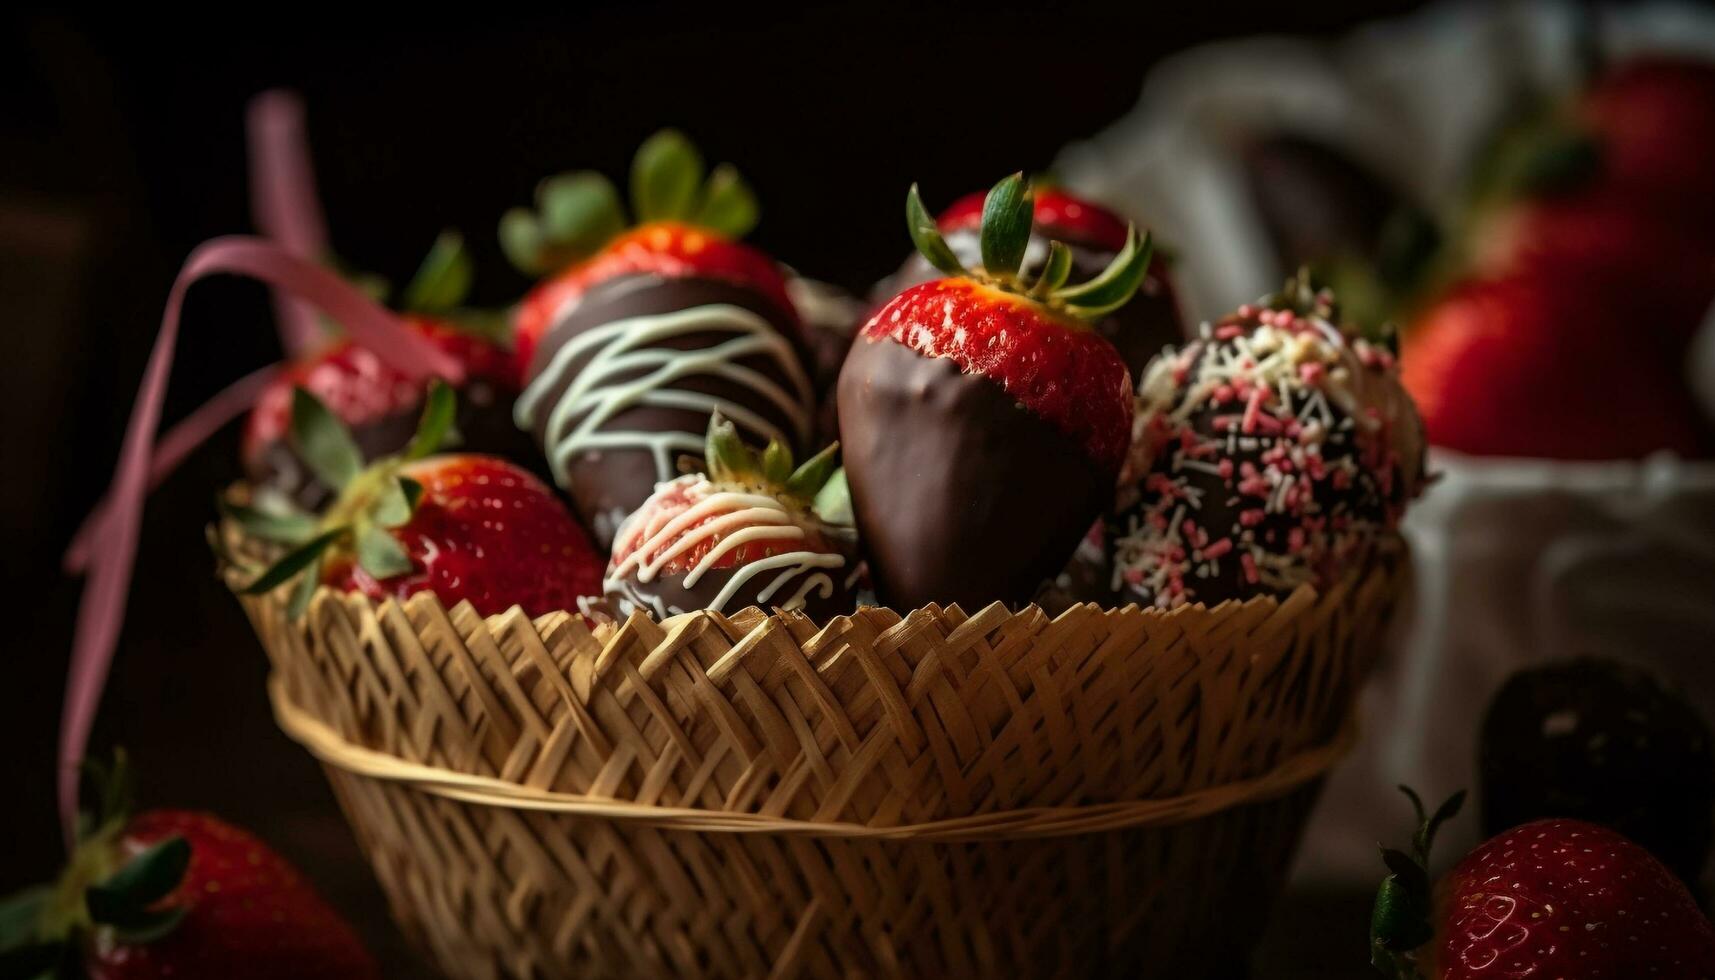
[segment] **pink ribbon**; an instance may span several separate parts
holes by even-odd
[[[67,565],[88,567],[88,577],[77,614],[59,742],[58,799],[68,844],[73,842],[78,808],[79,771],[124,617],[145,499],[152,478],[165,472],[220,421],[242,410],[241,395],[254,393],[249,386],[262,384],[255,374],[227,390],[154,446],[178,335],[184,295],[191,284],[211,275],[230,274],[255,278],[312,307],[339,323],[355,343],[372,351],[414,380],[438,376],[458,385],[464,376],[461,364],[327,268],[292,253],[281,244],[253,237],[231,236],[206,241],[191,253],[174,283],[125,434],[113,482],[100,511],[67,556]]]
[[[261,93],[250,101],[246,116],[252,213],[259,231],[299,258],[325,260],[329,251],[326,223],[320,206],[305,131],[302,99],[292,92],[277,89]],[[288,360],[310,349],[323,339],[323,331],[312,308],[278,289],[274,293],[276,321]]]

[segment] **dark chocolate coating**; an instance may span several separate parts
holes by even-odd
[[[1128,303],[1095,323],[1097,332],[1116,346],[1135,382],[1149,361],[1166,346],[1182,344],[1187,338],[1176,299],[1168,280],[1164,261],[1153,259],[1148,276],[1136,294]],[[879,283],[872,297],[879,305],[911,286],[943,277],[944,273],[937,270],[920,255],[913,253],[894,275]],[[1068,241],[1073,248],[1073,271],[1069,282],[1088,281],[1103,272],[1116,253]],[[1039,265],[1028,262],[1022,272],[1027,276],[1038,274]],[[1046,239],[1039,235],[1032,235],[1039,248],[1046,248]],[[963,256],[967,262],[975,263],[974,256]]]
[[[527,434],[519,431],[511,421],[512,396],[486,381],[472,380],[458,391],[455,429],[461,438],[448,449],[494,455],[525,466],[545,481],[550,481],[545,462]],[[332,490],[316,479],[287,440],[279,440],[265,447],[247,467],[247,475],[253,484],[279,491],[305,509],[317,512],[333,499]],[[401,452],[410,444],[421,418],[420,407],[408,411],[392,413],[351,428],[352,435],[366,462]]]
[[[1098,520],[1076,548],[1059,574],[1043,586],[1034,601],[1053,617],[1074,605],[1091,602],[1108,609],[1122,603],[1119,593],[1112,586],[1112,567],[1106,547],[1106,523]]]
[[[599,283],[551,327],[534,356],[530,369],[530,380],[545,369],[561,346],[585,331],[627,317],[664,314],[708,304],[730,304],[755,312],[793,342],[800,364],[807,362],[793,318],[761,293],[724,280],[631,275]],[[579,514],[601,548],[610,547],[618,522],[646,500],[661,477],[648,449],[623,447],[583,453],[570,462],[568,491]],[[672,407],[638,405],[618,411],[603,428],[658,432],[678,430],[701,438],[708,428],[708,413]],[[735,381],[699,374],[677,380],[676,388],[710,394],[749,408],[789,434],[795,434],[795,424],[775,403]],[[549,414],[586,362],[587,357],[570,369],[541,402],[530,424],[537,445],[542,447]],[[761,373],[790,393],[796,386],[772,356],[761,354],[740,358],[736,362]],[[731,333],[711,331],[672,337],[663,345],[686,351],[711,346],[733,338]],[[794,444],[793,449],[801,453],[806,447]]]
[[[645,584],[629,578],[617,584],[610,582],[605,598],[617,609],[629,600],[654,615],[654,600],[658,598],[668,610],[690,611],[708,608],[739,569],[721,568],[706,571],[693,588],[685,588],[683,574],[660,575]],[[821,571],[832,581],[833,589],[827,598],[821,598],[819,587],[807,594],[800,610],[819,624],[837,616],[850,614],[856,609],[857,595],[855,585],[849,589],[845,583],[852,573],[850,560],[848,565],[841,568],[809,571],[806,576]],[[770,585],[778,573],[767,570],[752,577],[740,587],[720,611],[731,614],[750,606],[769,608],[779,605],[794,593],[801,580],[795,577],[775,592],[768,603],[758,601],[758,594]]]
[[[1609,826],[1652,852],[1688,883],[1697,883],[1708,856],[1715,819],[1715,749],[1707,722],[1685,698],[1665,689],[1647,670],[1614,661],[1584,658],[1550,664],[1514,674],[1495,696],[1484,719],[1479,752],[1482,818],[1486,836],[1541,817],[1570,817]]]
[[[1015,604],[1029,600],[1043,582],[1061,570],[1096,516],[1112,501],[1116,474],[1093,463],[1079,444],[1012,398],[995,380],[963,372],[950,358],[925,357],[894,341],[859,339],[853,346],[837,385],[843,456],[858,528],[881,601],[904,612],[929,603],[956,604],[971,613],[997,600]]]

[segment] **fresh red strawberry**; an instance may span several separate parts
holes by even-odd
[[[1663,343],[1662,354],[1676,364],[1715,297],[1715,246],[1659,221],[1624,196],[1608,191],[1597,190],[1524,201],[1502,208],[1484,219],[1472,245],[1471,275],[1476,278],[1499,278],[1519,274],[1538,274],[1563,284],[1561,288],[1578,292],[1589,282],[1601,282],[1605,289],[1647,296]]]
[[[1582,98],[1576,114],[1597,140],[1604,182],[1652,206],[1663,220],[1685,226],[1709,242],[1715,235],[1715,122],[1715,63],[1667,57],[1648,57],[1625,63],[1601,77]]]
[[[1599,282],[1568,282],[1561,276],[1540,273],[1464,282],[1429,305],[1403,337],[1402,380],[1417,402],[1431,443],[1471,454],[1576,459],[1635,459],[1662,448],[1693,457],[1707,449],[1695,405],[1670,360],[1648,339],[1656,313],[1650,296]]]
[[[296,546],[277,565],[262,574],[246,591],[260,594],[297,578],[292,609],[301,610],[318,582],[378,599],[432,591],[448,606],[467,599],[480,615],[496,615],[516,605],[532,616],[578,608],[578,599],[598,593],[600,561],[584,532],[553,492],[533,475],[504,460],[484,455],[433,455],[455,412],[451,390],[441,384],[432,389],[418,434],[403,455],[383,457],[365,468],[349,435],[330,411],[302,388],[295,393],[293,442],[328,485],[338,488],[340,494],[320,519],[233,507],[232,514],[252,533]]]
[[[1499,980],[1503,978],[1578,978],[1582,980],[1629,980],[1642,977],[1715,978],[1715,929],[1682,883],[1650,853],[1611,830],[1577,820],[1556,818],[1526,823],[1494,837],[1470,853],[1430,891],[1426,866],[1436,827],[1455,812],[1462,793],[1421,826],[1410,853],[1383,850],[1391,873],[1378,896],[1372,923],[1372,961],[1386,976],[1435,980]]]
[[[1128,302],[1146,274],[1152,249],[1132,231],[1109,269],[1084,285],[1065,286],[1072,267],[1071,250],[1057,241],[1049,246],[1040,277],[1022,277],[1019,271],[1032,229],[1032,203],[1021,174],[998,183],[988,196],[981,231],[982,271],[967,271],[948,246],[912,188],[907,205],[911,233],[922,254],[949,277],[908,288],[879,310],[862,329],[838,381],[839,418],[857,525],[869,550],[882,598],[899,608],[956,601],[971,611],[994,600],[1023,601],[1062,566],[1099,512],[1112,503],[1116,478],[1130,441],[1132,398],[1128,371],[1117,349],[1087,325]]]
[[[513,262],[529,275],[546,276],[519,304],[514,323],[514,352],[519,377],[525,377],[542,339],[567,308],[597,283],[624,275],[649,274],[667,278],[698,277],[736,282],[761,292],[789,315],[793,310],[779,266],[762,252],[737,242],[754,226],[758,214],[752,193],[731,165],[721,164],[704,180],[703,162],[694,147],[678,132],[666,129],[642,144],[634,162],[632,177],[633,209],[638,225],[630,229],[616,190],[603,175],[586,171],[548,179],[538,189],[538,212],[520,208],[508,212],[501,222],[501,240]]]
[[[325,346],[288,365],[263,390],[245,424],[241,455],[251,482],[276,489],[312,509],[325,501],[329,489],[315,481],[288,441],[294,389],[305,387],[333,411],[355,435],[367,459],[377,456],[406,440],[423,405],[428,384],[402,375],[376,353],[337,336]],[[457,235],[443,235],[403,294],[404,324],[459,361],[466,369],[463,406],[467,411],[458,428],[478,448],[495,451],[528,450],[528,443],[515,432],[506,407],[520,386],[510,352],[474,329],[466,312],[453,309],[462,301],[470,279],[470,261]]]
[[[603,583],[607,598],[623,616],[639,608],[660,618],[700,608],[728,612],[752,605],[799,609],[819,620],[854,610],[856,579],[852,529],[837,521],[850,510],[844,504],[844,482],[836,470],[837,443],[795,468],[790,450],[775,441],[760,456],[743,444],[734,425],[716,416],[711,420],[705,452],[706,473],[692,473],[663,484],[619,529]]]
[[[350,927],[293,866],[254,836],[207,813],[160,810],[129,816],[121,758],[104,794],[102,813],[79,843],[68,868],[56,886],[26,891],[0,907],[0,969],[6,976],[106,980],[227,980],[231,978],[357,980],[380,977],[379,968]]]

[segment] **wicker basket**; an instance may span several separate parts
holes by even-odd
[[[1077,607],[1050,621],[1040,610],[923,608],[904,616],[876,607],[820,626],[795,613],[685,614],[659,625],[642,616],[591,632],[575,614],[477,616],[466,604],[447,610],[431,595],[378,603],[322,589],[300,621],[288,621],[279,596],[242,599],[274,665],[270,691],[281,728],[319,757],[403,927],[453,977],[1199,976],[1242,960],[1261,930],[1324,772],[1351,744],[1351,703],[1408,573],[1397,554],[1327,592],[1165,612]]]

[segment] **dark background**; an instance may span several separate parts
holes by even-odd
[[[60,858],[52,798],[53,749],[77,586],[60,575],[57,557],[77,522],[104,489],[171,278],[191,247],[214,234],[249,231],[242,111],[253,93],[282,84],[303,93],[319,183],[336,249],[352,265],[404,281],[440,228],[462,228],[477,254],[477,301],[501,306],[528,285],[502,261],[492,230],[505,207],[528,202],[537,179],[560,170],[592,166],[620,177],[639,141],[663,124],[684,128],[712,160],[734,161],[760,192],[764,217],[754,241],[809,274],[860,290],[893,268],[908,247],[899,213],[905,186],[920,180],[932,208],[1015,169],[1042,170],[1062,144],[1095,132],[1133,106],[1148,68],[1163,55],[1222,36],[1285,31],[1327,36],[1415,4],[1342,2],[1247,10],[1231,4],[986,5],[981,12],[872,3],[786,11],[634,4],[475,26],[469,8],[364,22],[346,14],[267,24],[248,8],[174,24],[157,13],[84,17],[10,12],[0,47],[0,519],[4,532],[5,662],[0,681],[0,893],[52,874]],[[213,489],[236,477],[236,432],[224,433],[152,497],[129,617],[93,746],[128,745],[146,777],[142,802],[212,809],[259,832],[309,872],[399,977],[422,972],[387,925],[383,904],[314,764],[273,728],[264,693],[264,658],[237,605],[215,580],[201,530],[212,514]],[[278,356],[264,291],[251,283],[215,281],[193,290],[166,415],[174,420],[240,374]],[[1367,976],[1362,897],[1295,895],[1281,913],[1258,977]]]

